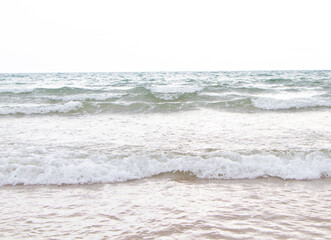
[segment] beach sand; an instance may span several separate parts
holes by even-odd
[[[0,239],[7,239],[330,239],[331,233],[331,178],[326,178],[310,181],[284,180],[276,178],[262,178],[251,180],[203,180],[183,173],[171,173],[144,179],[111,184],[69,185],[56,186],[52,185],[30,185],[4,186],[0,187]]]

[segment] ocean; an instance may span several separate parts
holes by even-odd
[[[331,71],[253,71],[249,72],[157,72],[135,73],[54,73],[0,74],[0,237],[10,239],[189,239],[328,239],[331,234]]]

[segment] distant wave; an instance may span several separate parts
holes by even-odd
[[[0,91],[1,94],[8,94],[12,93],[13,94],[32,93],[54,94],[74,94],[88,92],[95,91],[95,90],[87,88],[72,87],[64,86],[62,87],[47,87],[49,88],[44,87],[40,87],[32,88],[33,87],[25,88],[1,88]]]
[[[34,89],[32,88],[2,88],[0,89],[0,93],[1,95],[10,94],[17,94],[28,93],[32,93]]]
[[[247,73],[243,72],[221,73],[125,73],[118,74],[102,73],[85,74],[81,73],[71,74],[42,74],[32,75],[26,74],[17,79],[15,75],[1,75],[5,82],[0,88],[0,115],[67,114],[65,115],[76,114],[125,113],[123,114],[176,112],[203,109],[207,108],[221,111],[246,112],[281,111],[309,111],[331,108],[330,78],[328,70],[320,72],[265,72]]]
[[[72,95],[56,96],[52,95],[46,96],[43,97],[46,99],[48,99],[58,101],[66,101],[64,102],[71,101],[102,101],[118,99],[123,96],[123,94],[117,93],[104,93],[96,94],[91,93],[93,94],[80,94]]]
[[[292,79],[284,78],[269,78],[271,79],[267,79],[266,82],[269,83],[279,84],[280,83],[285,83],[293,81]]]
[[[280,99],[268,97],[260,97],[258,98],[253,98],[252,100],[253,106],[260,109],[269,110],[293,109],[299,109],[317,107],[331,107],[331,98],[323,98],[319,97],[305,98],[284,99]]]
[[[252,179],[260,177],[275,177],[285,179],[294,179],[299,180],[312,179],[316,179],[324,177],[331,177],[331,162],[330,153],[315,152],[307,153],[295,153],[281,154],[265,153],[244,155],[238,153],[231,152],[218,155],[206,157],[196,156],[186,156],[168,157],[164,155],[154,156],[138,156],[134,155],[122,158],[110,157],[106,157],[82,159],[63,159],[58,156],[49,156],[45,153],[44,158],[29,158],[17,160],[4,159],[0,160],[0,185],[33,184],[85,184],[118,182],[149,177],[164,173],[170,173],[179,172],[192,175],[199,178],[208,179]]]
[[[178,96],[163,96],[158,98],[148,91],[145,95],[106,95],[77,95],[56,97],[50,96],[45,98],[54,101],[49,103],[29,104],[22,104],[20,103],[0,106],[0,115],[9,115],[54,114],[87,114],[110,113],[123,113],[127,114],[134,113],[151,113],[174,112],[194,110],[205,108],[223,111],[243,112],[262,111],[293,110],[312,110],[320,108],[331,108],[331,101],[326,98],[296,99],[281,99],[265,97],[240,97],[229,99],[222,99],[216,100],[202,96],[197,96],[196,93],[184,93]]]
[[[4,115],[23,114],[38,114],[59,113],[67,113],[71,111],[75,111],[83,106],[81,102],[71,101],[63,104],[43,105],[31,105],[25,106],[23,105],[11,107],[0,107],[0,115]]]

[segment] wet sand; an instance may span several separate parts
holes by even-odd
[[[331,178],[324,178],[319,180],[307,181],[285,180],[274,178],[262,178],[251,180],[203,180],[183,174],[165,174],[154,177],[120,183],[108,184],[49,186],[42,185],[20,186],[0,186],[0,238],[5,239],[161,239],[330,239],[331,233]]]

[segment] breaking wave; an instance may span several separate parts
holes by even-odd
[[[150,177],[164,173],[172,173],[179,172],[192,175],[198,178],[207,179],[252,179],[262,177],[275,177],[285,179],[307,180],[325,177],[331,177],[331,158],[330,153],[317,152],[303,153],[290,153],[276,154],[270,153],[250,154],[246,155],[232,152],[207,156],[167,156],[162,154],[158,156],[138,156],[134,155],[125,157],[103,156],[95,156],[86,159],[74,158],[75,153],[71,154],[72,158],[64,159],[54,155],[39,157],[27,157],[18,161],[11,159],[0,159],[0,185],[33,184],[86,184],[119,182]]]
[[[25,114],[38,114],[59,113],[66,113],[75,111],[83,107],[83,103],[75,101],[71,101],[63,104],[43,105],[32,105],[24,106],[24,104],[23,104],[19,106],[10,106],[0,107],[0,115],[4,115]]]
[[[305,98],[283,99],[272,98],[264,97],[258,97],[260,98],[256,98],[252,99],[253,106],[260,109],[269,110],[293,109],[302,109],[306,108],[323,107],[331,107],[331,98],[323,98],[319,97]]]

